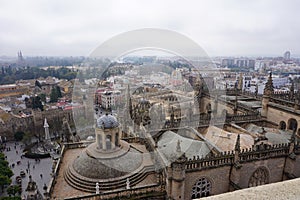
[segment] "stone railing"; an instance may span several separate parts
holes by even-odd
[[[228,115],[226,117],[226,122],[230,123],[231,122],[235,121],[236,122],[243,121],[247,121],[260,120],[261,119],[261,115],[258,113],[246,113],[248,114],[244,114]]]
[[[171,120],[166,121],[165,126],[161,130],[165,130],[189,126],[194,127],[198,127],[209,126],[210,124],[215,125],[221,125],[221,124],[234,122],[257,121],[261,120],[261,116],[259,112],[249,112],[245,114],[238,114],[232,115],[234,114],[228,114],[225,116],[218,116],[214,117],[213,114],[208,114],[194,115],[191,120],[189,120],[185,118],[178,120],[174,120],[173,124],[169,121]]]
[[[247,162],[255,160],[266,159],[276,157],[280,157],[287,156],[289,152],[289,143],[285,143],[283,144],[274,145],[270,146],[265,144],[261,144],[256,146],[254,146],[254,148],[247,149],[243,149],[239,154],[241,164],[243,162]]]
[[[82,141],[82,142],[66,143],[64,143],[65,148],[68,149],[80,148],[84,148],[86,147],[94,141]]]
[[[295,107],[295,105],[298,105],[300,108],[300,104],[294,101],[290,101],[289,99],[285,99],[277,98],[272,96],[270,99],[270,103],[271,102],[282,105],[290,107]]]
[[[263,96],[262,94],[258,94],[254,92],[247,91],[243,91],[239,94],[250,97],[255,98],[258,100],[261,100]]]
[[[50,195],[54,192],[53,191],[56,181],[57,177],[60,167],[62,161],[62,157],[64,156],[66,149],[64,145],[63,145],[60,153],[60,157],[58,159],[54,169],[52,172],[52,176],[48,185],[48,187],[45,195],[45,199],[50,199]]]
[[[197,159],[194,155],[193,159],[189,159],[186,164],[184,168],[188,171],[192,171],[194,169],[204,169],[211,168],[228,165],[232,165],[233,163],[234,157],[234,153],[232,152],[223,152],[216,156],[209,156],[202,158],[197,157]]]
[[[134,199],[134,197],[137,197],[145,199],[147,198],[158,199],[163,199],[166,193],[164,189],[161,185],[157,184],[151,184],[153,185],[141,186],[143,187],[138,187],[127,189],[119,189],[119,190],[103,192],[99,194],[93,194],[89,195],[72,197],[68,198],[65,198],[65,200],[78,200],[83,199],[88,200],[107,199]]]
[[[289,91],[282,91],[278,92],[274,92],[272,96],[273,97],[279,99],[290,101],[291,99],[290,100],[291,95]]]
[[[272,146],[264,144],[256,145],[249,149],[242,149],[238,154],[240,163],[250,162],[252,161],[271,158],[278,157],[285,157],[289,155],[289,143],[283,143],[285,144],[272,145]],[[233,165],[235,161],[234,159],[235,155],[235,151],[230,151],[226,152],[222,152],[216,155],[212,155],[202,158],[198,157],[194,157],[186,162],[185,169],[188,171],[192,171],[195,169],[199,170],[200,169],[214,168],[217,167],[229,165]],[[300,153],[300,147],[298,143],[295,146],[294,152]]]

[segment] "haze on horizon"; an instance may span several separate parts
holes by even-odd
[[[0,0],[0,56],[16,56],[18,50],[22,50],[24,56],[88,56],[98,45],[116,35],[128,31],[144,28],[158,28],[176,31],[188,37],[196,42],[211,56],[281,56],[286,50],[290,50],[293,56],[300,55],[299,36],[300,28],[299,24],[300,16],[298,9],[300,5],[300,1],[294,0],[254,0],[250,1],[228,0],[204,0],[200,1],[194,0],[187,2],[182,1],[176,2],[171,0],[161,1],[157,0],[151,1],[130,0],[126,1],[119,0],[107,1],[90,0],[86,1],[62,1],[54,0],[45,1],[29,0],[25,1],[11,0]]]

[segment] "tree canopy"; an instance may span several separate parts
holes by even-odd
[[[0,153],[0,185],[2,189],[2,192],[5,185],[9,185],[11,183],[11,179],[10,179],[13,175],[13,173],[11,169],[10,170],[8,162],[5,159],[5,157],[3,153]]]

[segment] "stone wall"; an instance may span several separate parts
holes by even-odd
[[[261,144],[254,146],[250,149],[235,150],[234,152],[224,152],[214,155],[207,156],[203,158],[196,158],[190,159],[186,162],[185,173],[186,171],[185,188],[184,187],[185,195],[185,199],[189,199],[191,196],[193,187],[200,178],[206,178],[212,184],[210,196],[223,193],[238,189],[242,189],[258,185],[273,183],[292,178],[299,177],[300,173],[296,170],[300,168],[300,144],[292,142],[291,143],[268,146]],[[263,173],[264,179],[258,179],[262,175],[256,173],[261,170]],[[251,176],[255,184],[250,185]]]
[[[224,193],[229,191],[229,179],[231,166],[223,166],[223,167],[213,168],[204,170],[200,170],[191,172],[186,172],[186,176],[185,187],[185,199],[190,199],[193,186],[200,178],[204,177],[208,179],[211,183],[212,184],[212,188],[211,195],[214,195]]]
[[[39,135],[43,136],[44,132],[43,126],[45,118],[47,118],[50,133],[61,133],[62,128],[63,118],[67,119],[71,127],[75,128],[74,118],[78,116],[84,115],[85,110],[84,107],[74,110],[64,110],[58,109],[43,111],[32,111],[32,115],[26,117],[22,117],[15,115],[12,113],[1,113],[1,117],[2,121],[0,121],[0,135],[8,138],[6,140],[14,140],[14,133],[18,131],[29,132],[33,133],[38,136]]]
[[[290,119],[294,119],[296,120],[298,124],[298,129],[297,129],[299,132],[300,120],[300,111],[298,111],[298,112],[291,108],[284,107],[279,105],[275,105],[271,103],[269,103],[268,108],[267,117],[268,121],[271,121],[279,125],[281,121],[284,121],[286,125],[286,129],[288,129]]]

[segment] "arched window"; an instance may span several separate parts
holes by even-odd
[[[228,112],[226,109],[223,109],[222,112],[222,116],[226,116]]]
[[[119,145],[119,132],[116,132],[115,141],[115,146],[118,147]]]
[[[211,113],[212,111],[211,104],[210,103],[206,105],[206,107],[207,113]]]
[[[206,197],[210,195],[211,193],[211,182],[207,179],[204,177],[203,177],[199,179],[195,184],[192,189],[191,198],[193,199],[197,198]]]
[[[283,121],[282,120],[279,124],[279,129],[281,130],[285,130],[286,128],[286,123]]]
[[[107,135],[106,138],[106,149],[109,150],[113,147],[112,146],[111,142],[112,138],[111,135]]]
[[[292,118],[288,120],[288,129],[291,130],[297,130],[298,123],[297,123],[296,119]]]
[[[267,184],[269,180],[269,177],[267,169],[266,169],[262,167],[261,167],[257,169],[252,175],[249,181],[249,185],[247,186],[252,187],[253,187],[261,185]]]

